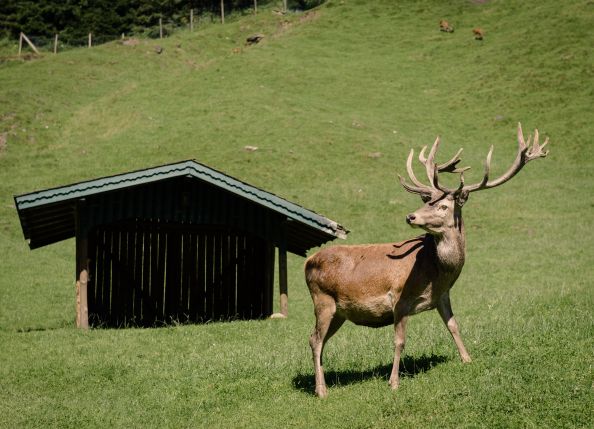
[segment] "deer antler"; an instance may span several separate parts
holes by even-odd
[[[489,181],[490,164],[493,151],[493,145],[490,149],[485,162],[485,171],[483,179],[479,182],[471,185],[462,186],[462,190],[470,192],[485,189],[489,189],[500,185],[506,182],[516,175],[528,162],[534,159],[547,156],[549,150],[543,151],[544,147],[548,144],[548,137],[542,145],[539,144],[539,134],[536,128],[533,141],[530,135],[527,142],[524,139],[521,123],[518,123],[518,130],[517,134],[518,140],[518,151],[515,160],[505,173],[496,179]]]
[[[540,146],[538,130],[535,130],[533,141],[531,136],[525,142],[520,122],[518,124],[518,151],[515,160],[506,172],[495,180],[489,180],[490,166],[494,147],[491,146],[486,158],[484,167],[485,171],[483,178],[480,182],[470,185],[465,185],[463,173],[471,167],[458,168],[457,165],[461,159],[462,148],[448,161],[439,165],[435,163],[434,159],[440,144],[440,138],[437,137],[431,148],[427,157],[425,157],[426,145],[421,149],[418,159],[425,167],[430,186],[424,184],[416,178],[412,166],[412,159],[415,152],[412,148],[407,159],[407,172],[413,185],[409,185],[402,176],[398,176],[403,187],[409,192],[419,194],[427,198],[436,190],[450,194],[465,192],[471,192],[496,187],[508,181],[520,171],[526,163],[534,159],[547,156],[548,152],[543,150],[548,143],[548,137]],[[451,189],[440,184],[438,178],[439,172],[460,173],[460,186],[456,189]]]
[[[456,191],[439,184],[438,175],[441,172],[459,173],[461,176],[461,181],[463,184],[463,172],[471,167],[458,168],[457,165],[460,161],[460,155],[463,151],[462,147],[449,161],[439,165],[434,162],[435,157],[441,141],[439,137],[437,137],[430,150],[428,157],[425,156],[426,145],[421,150],[418,159],[425,167],[426,173],[431,186],[425,185],[416,178],[412,166],[412,161],[414,150],[412,148],[407,160],[407,171],[410,179],[415,186],[408,185],[403,177],[398,176],[402,185],[408,192],[420,194],[424,196],[430,196],[433,191],[438,190],[444,193],[452,193]]]

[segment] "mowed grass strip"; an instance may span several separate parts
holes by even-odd
[[[592,192],[594,73],[589,36],[594,20],[588,1],[554,2],[371,2],[333,0],[307,14],[272,15],[269,10],[225,24],[179,33],[162,41],[142,40],[136,48],[110,44],[22,62],[11,61],[0,64],[0,133],[7,133],[6,145],[0,152],[0,427],[376,427],[591,427],[594,398],[592,360],[594,325],[593,258],[588,231],[594,207]],[[502,188],[472,195],[464,209],[468,243],[466,267],[451,293],[454,309],[473,363],[461,365],[451,338],[434,311],[410,319],[400,389],[392,393],[387,384],[393,352],[393,329],[365,329],[347,323],[327,345],[324,358],[330,397],[322,402],[313,396],[313,367],[307,341],[315,320],[299,257],[289,257],[290,319],[136,329],[78,331],[74,326],[74,244],[72,240],[29,252],[11,199],[16,194],[145,167],[192,158],[324,214],[351,228],[348,243],[395,241],[416,235],[404,222],[404,216],[420,206],[420,200],[401,189],[395,174],[404,172],[407,153],[442,137],[440,160],[445,160],[463,145],[463,164],[472,166],[466,181],[479,181],[488,147],[494,143],[493,176],[504,172],[516,153],[515,128],[521,120],[526,136],[536,127],[551,138],[549,157],[535,161]],[[259,31],[267,36],[257,46],[244,47],[244,38]],[[454,33],[439,32],[440,18],[454,24]],[[485,29],[484,41],[473,40],[473,27]],[[258,146],[257,152],[244,151],[245,145]],[[157,43],[165,49],[159,56],[153,49]]]

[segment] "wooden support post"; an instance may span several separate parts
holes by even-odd
[[[76,312],[76,320],[78,328],[85,329],[89,329],[88,316],[88,298],[87,289],[89,277],[89,268],[90,262],[88,256],[88,232],[86,227],[83,228],[81,211],[83,210],[84,201],[80,201],[77,206],[77,210],[75,215],[76,243],[76,290],[77,294],[76,301],[77,305]]]
[[[159,31],[160,39],[164,38],[163,37],[163,33],[162,18],[159,18]]]
[[[56,32],[54,39],[54,44],[53,53],[56,54],[57,54],[58,40],[58,35]]]
[[[39,55],[40,53],[35,46],[24,33],[21,32],[21,39],[19,47],[23,46],[22,45],[22,39],[24,39],[27,43],[33,50],[35,53]],[[20,54],[20,47],[19,49],[19,56]]]
[[[282,245],[279,249],[279,278],[280,300],[280,311],[283,316],[286,317],[288,316],[288,293],[287,270],[287,255],[286,246]]]
[[[279,246],[278,250],[279,268],[279,281],[280,303],[280,312],[272,315],[271,318],[288,318],[288,293],[287,270],[287,256],[286,243],[282,242]]]
[[[22,48],[23,37],[23,33],[21,31],[19,39],[19,45],[18,54],[19,58],[21,56]]]
[[[224,24],[225,22],[225,17],[224,4],[224,0],[222,0],[220,1],[221,19],[221,23]]]
[[[193,29],[193,23],[194,19],[193,14],[193,9],[190,9],[190,30],[192,33]]]
[[[287,4],[287,0],[283,0],[283,12],[285,12],[286,13],[288,8]]]
[[[254,14],[257,14],[257,0],[254,0]]]
[[[88,37],[88,48],[91,48],[92,46],[92,34],[93,33],[89,32]]]

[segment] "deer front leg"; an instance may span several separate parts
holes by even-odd
[[[449,292],[447,292],[440,298],[437,309],[443,321],[446,325],[453,338],[459,352],[462,361],[466,363],[471,362],[471,359],[464,345],[460,335],[458,326],[453,314],[450,301]]]
[[[399,365],[402,352],[405,346],[405,339],[407,316],[399,317],[397,318],[395,313],[395,338],[394,342],[395,346],[395,351],[393,365],[390,378],[389,383],[392,389],[397,389],[399,386]]]

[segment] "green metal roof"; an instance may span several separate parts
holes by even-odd
[[[102,194],[142,185],[183,177],[198,179],[284,216],[288,219],[306,227],[310,234],[312,230],[322,233],[326,240],[322,240],[320,236],[309,244],[313,247],[334,238],[346,238],[347,230],[336,222],[280,197],[253,186],[192,160],[180,162],[92,180],[15,196],[16,205],[25,237],[33,242],[35,241],[35,230],[28,218],[28,213],[35,213],[36,219],[44,218],[46,212],[52,218],[54,224],[62,223],[63,233],[39,241],[40,245],[30,246],[33,248],[73,236],[74,230],[64,220],[56,222],[57,218],[70,219],[74,209],[71,202]],[[44,230],[48,231],[47,224]],[[300,247],[305,246],[301,242]]]

